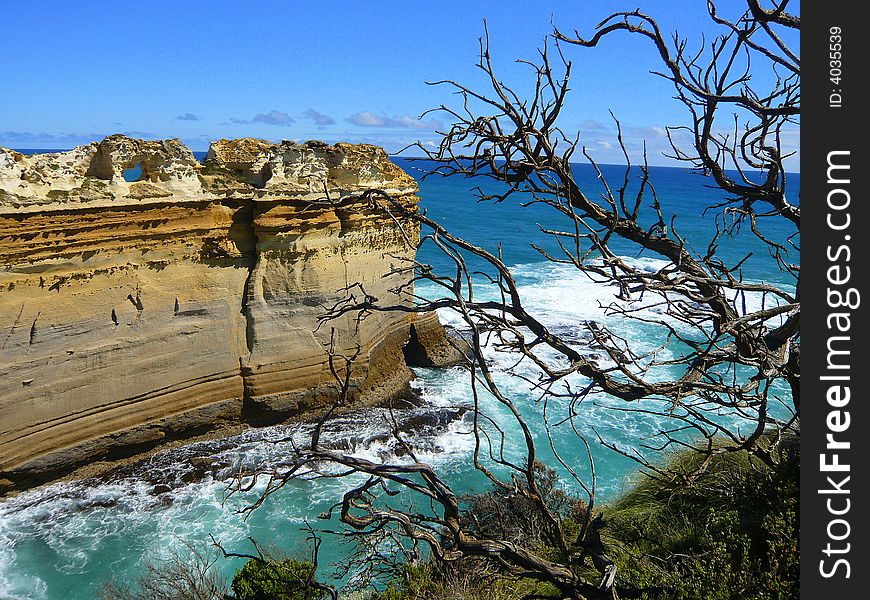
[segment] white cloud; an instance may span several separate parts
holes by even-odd
[[[385,115],[378,115],[368,111],[363,111],[355,113],[344,120],[356,126],[377,128],[394,129],[431,130],[441,128],[441,123],[433,120],[425,121],[406,115],[402,115],[390,117]]]
[[[312,121],[318,128],[322,128],[336,124],[335,123],[335,119],[312,108],[309,108],[301,114],[303,117]]]
[[[266,113],[261,113],[256,115],[252,118],[252,122],[264,123],[275,126],[284,126],[284,127],[292,125],[296,120],[286,113],[274,109]]]
[[[198,121],[203,120],[198,116],[189,112],[176,116],[173,120],[182,121]]]

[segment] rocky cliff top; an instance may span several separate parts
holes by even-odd
[[[360,189],[377,188],[400,193],[414,193],[417,188],[413,179],[390,161],[385,151],[377,146],[339,143],[333,146],[318,141],[276,143],[250,138],[216,141],[211,144],[205,163],[201,164],[186,145],[178,139],[151,141],[113,135],[104,139],[63,152],[27,155],[0,146],[0,212],[30,212],[34,210],[65,209],[161,202],[183,202],[226,197],[240,197],[258,200],[278,200],[287,197],[338,195]],[[126,181],[124,174],[138,167],[142,172],[136,181]]]

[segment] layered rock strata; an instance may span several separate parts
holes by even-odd
[[[383,303],[411,303],[410,294],[395,291],[409,280],[405,261],[413,257],[417,229],[371,210],[363,199],[347,199],[354,191],[376,188],[387,191],[408,207],[416,206],[416,183],[375,146],[362,145],[224,140],[213,143],[203,166],[179,140],[153,142],[113,136],[68,152],[28,156],[0,148],[0,415],[0,477],[8,488],[31,486],[89,461],[135,453],[172,439],[204,432],[223,421],[271,422],[318,408],[335,399],[338,390],[325,351],[333,338],[337,355],[354,356],[352,397],[374,403],[402,391],[411,377],[402,352],[413,318],[406,313],[375,313],[358,322],[352,314],[324,323],[320,317],[357,283]]]

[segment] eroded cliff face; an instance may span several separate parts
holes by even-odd
[[[409,206],[416,206],[416,183],[374,145],[272,143],[249,139],[214,142],[204,167],[179,140],[152,142],[115,136],[67,152],[27,156],[0,147],[0,412],[0,484],[0,488],[31,486],[89,461],[139,452],[171,439],[203,432],[223,421],[269,422],[306,412],[336,397],[325,348],[334,329],[337,352],[351,354],[359,344],[360,354],[354,366],[353,396],[373,403],[400,392],[411,378],[401,350],[409,335],[412,317],[398,313],[375,313],[359,323],[351,316],[321,324],[318,319],[356,282],[383,302],[412,302],[391,292],[410,277],[407,271],[391,272],[414,253],[393,221],[368,209],[364,201],[334,202],[347,193],[372,187],[386,190]],[[143,174],[137,182],[124,181],[124,172],[138,166]]]

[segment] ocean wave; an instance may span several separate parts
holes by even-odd
[[[617,285],[599,281],[571,265],[543,261],[513,265],[510,269],[517,282],[520,299],[527,312],[569,343],[575,342],[578,349],[583,350],[590,335],[585,326],[591,322],[604,324],[615,334],[631,341],[634,351],[646,352],[656,349],[664,340],[669,330],[662,325],[656,325],[653,321],[659,321],[689,337],[700,334],[695,327],[669,314],[661,295],[654,293],[634,293],[630,299],[620,299]],[[738,317],[764,309],[782,305],[782,298],[756,291],[739,292],[735,290],[725,290]],[[620,256],[621,261],[646,273],[656,273],[670,265],[669,261],[653,258]],[[439,309],[438,314],[442,323],[459,330],[468,328],[463,316],[453,309]],[[499,300],[500,296],[496,286],[485,282],[477,282],[476,296],[482,300]],[[441,297],[442,289],[424,282],[417,285],[417,294],[423,297],[436,298]],[[784,316],[775,316],[767,320],[768,326],[775,327],[783,323]],[[637,318],[632,318],[623,311],[628,311]],[[760,281],[745,281],[756,284],[764,283]]]

